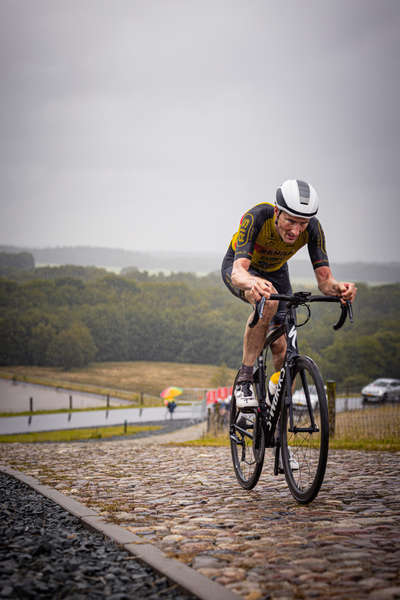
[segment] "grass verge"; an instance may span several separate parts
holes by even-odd
[[[67,413],[86,412],[104,410],[110,411],[113,410],[125,409],[138,408],[137,404],[128,404],[120,406],[89,407],[78,409],[68,409],[48,410],[44,410],[17,412],[12,412],[0,413],[0,418],[14,417],[21,416],[31,416],[49,414]]]
[[[329,446],[331,450],[346,450],[369,451],[377,451],[400,452],[400,440],[397,438],[377,438],[361,437],[355,438],[352,436],[344,436],[342,437],[333,437],[330,439]]]
[[[359,437],[342,436],[340,437],[333,437],[330,439],[329,446],[331,450],[346,450],[369,451],[377,451],[400,452],[400,439],[395,437],[385,438],[377,438],[358,436]],[[173,445],[188,446],[228,447],[231,444],[227,433],[216,436],[205,435],[197,440],[177,443]]]
[[[196,446],[201,447],[199,446],[220,447],[227,447],[230,445],[229,438],[227,432],[217,436],[213,436],[205,434],[201,437],[195,440],[188,441],[184,442],[174,442],[173,445],[184,446]]]
[[[0,443],[21,443],[44,442],[66,442],[84,440],[106,439],[118,436],[119,437],[131,436],[141,432],[157,430],[162,428],[162,426],[128,426],[125,433],[125,426],[115,426],[113,427],[87,428],[70,430],[60,430],[56,431],[6,435],[0,436]]]

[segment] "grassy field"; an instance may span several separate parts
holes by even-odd
[[[42,410],[32,411],[12,412],[8,412],[0,413],[0,418],[23,416],[44,415],[48,414],[75,413],[84,412],[97,411],[104,407],[96,406],[98,407],[92,407],[73,409]],[[131,404],[125,404],[121,406],[111,406],[107,407],[107,411],[117,410],[121,410],[129,408],[138,408],[137,403]]]
[[[124,426],[89,428],[70,430],[64,430],[45,432],[41,432],[22,434],[0,436],[0,443],[22,443],[45,442],[66,442],[84,440],[106,439],[113,437],[119,437],[130,436],[145,431],[161,430],[162,426],[127,426],[126,431]]]
[[[218,372],[218,367],[207,365],[198,365],[171,363],[132,362],[115,362],[111,363],[94,363],[91,367],[83,369],[77,369],[67,372],[57,368],[35,367],[4,367],[0,373],[0,377],[12,379],[14,377],[21,381],[36,383],[79,391],[86,391],[105,395],[111,392],[114,396],[137,401],[137,394],[143,393],[157,398],[163,389],[170,386],[177,386],[183,388],[196,388],[200,389],[213,388],[213,378]],[[236,374],[234,370],[228,369],[229,378],[232,383]]]

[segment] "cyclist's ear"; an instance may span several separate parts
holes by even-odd
[[[276,206],[275,205],[274,210],[275,221],[274,223],[276,227],[278,225],[278,221],[279,215],[280,215],[282,211]]]

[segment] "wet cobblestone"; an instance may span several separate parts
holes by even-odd
[[[127,441],[64,444],[3,444],[0,448],[0,462],[37,478],[40,482],[53,486],[160,548],[168,556],[183,562],[249,600],[318,598],[388,600],[400,598],[400,502],[399,453],[331,451],[325,480],[318,498],[310,506],[300,506],[292,499],[283,476],[273,477],[272,457],[267,453],[263,474],[255,490],[246,493],[236,482],[228,448],[203,448],[151,445],[136,445]]]

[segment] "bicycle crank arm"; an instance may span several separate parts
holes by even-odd
[[[240,440],[235,433],[229,435],[230,439],[232,439],[237,445],[244,446],[244,439]]]
[[[244,435],[250,438],[251,439],[253,439],[253,434],[248,433],[248,431],[247,430],[242,428],[238,426],[235,426],[235,430],[243,435]],[[232,435],[236,435],[235,433]]]

